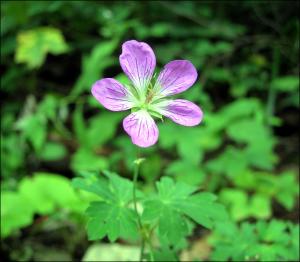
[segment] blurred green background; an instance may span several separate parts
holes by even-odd
[[[128,260],[135,256],[137,247],[134,243],[120,242],[111,245],[106,239],[95,245],[86,238],[84,210],[93,196],[73,190],[70,180],[82,171],[110,170],[131,179],[136,150],[122,128],[122,119],[128,112],[113,113],[105,110],[89,93],[93,82],[104,77],[115,77],[121,81],[127,81],[118,62],[122,42],[132,39],[148,42],[157,56],[157,72],[168,62],[175,59],[189,59],[198,70],[199,77],[194,86],[179,96],[201,105],[205,117],[202,124],[193,128],[180,127],[169,120],[159,123],[160,137],[157,145],[142,151],[147,160],[142,166],[139,188],[149,192],[153,190],[154,181],[163,175],[172,176],[177,180],[197,186],[202,190],[214,192],[227,208],[232,221],[230,226],[218,226],[212,231],[195,228],[186,242],[176,253],[181,260],[246,260],[252,257],[256,260],[299,260],[299,180],[298,176],[299,154],[298,126],[299,122],[299,2],[279,1],[267,2],[245,1],[241,2],[149,1],[96,2],[84,1],[1,1],[1,180],[1,252],[5,261],[43,261],[100,260]],[[257,247],[251,254],[247,246]]]

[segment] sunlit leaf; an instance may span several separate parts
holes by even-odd
[[[47,53],[58,55],[67,52],[69,49],[60,30],[55,28],[47,27],[41,27],[19,33],[17,37],[17,47],[15,59],[17,63],[26,63],[29,68],[35,68],[40,66],[44,63]]]

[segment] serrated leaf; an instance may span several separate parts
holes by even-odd
[[[260,221],[255,224],[250,224],[247,222],[242,223],[239,227],[231,222],[229,225],[222,223],[219,224],[210,240],[214,247],[210,259],[214,261],[293,261],[298,261],[299,257],[299,236],[298,234],[294,239],[293,231],[297,232],[298,225],[289,224],[284,221],[272,220],[269,223],[265,221]],[[290,240],[297,240],[294,242]]]
[[[74,187],[97,194],[101,198],[102,202],[92,202],[86,212],[89,219],[87,226],[89,240],[94,240],[101,239],[107,235],[110,241],[113,242],[119,238],[133,239],[137,237],[137,227],[136,214],[130,205],[133,197],[133,185],[131,181],[124,179],[113,173],[106,171],[105,175],[109,180],[102,179],[91,173],[85,173],[83,178],[75,178],[72,183]],[[139,197],[140,193],[136,195]]]
[[[146,200],[142,217],[145,222],[152,222],[158,220],[159,224],[158,228],[161,235],[165,235],[171,243],[176,243],[181,238],[185,236],[188,232],[186,224],[185,217],[190,218],[199,224],[206,227],[211,228],[216,220],[223,220],[227,219],[227,215],[223,206],[219,204],[215,203],[216,198],[213,194],[207,193],[196,193],[195,195],[196,188],[182,183],[175,183],[170,177],[163,177],[156,185],[158,191],[158,195]]]

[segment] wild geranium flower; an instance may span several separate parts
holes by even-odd
[[[201,122],[203,114],[200,108],[192,102],[181,99],[169,99],[170,96],[183,92],[193,85],[197,78],[197,72],[192,63],[186,60],[175,60],[166,64],[156,80],[152,79],[156,63],[156,59],[153,51],[148,44],[134,40],[126,41],[122,46],[122,53],[119,58],[122,69],[132,82],[132,85],[124,85],[112,78],[105,78],[97,81],[92,87],[92,94],[106,109],[113,111],[121,111],[131,109],[132,113],[123,120],[123,125],[124,129],[131,138],[133,143],[141,147],[149,147],[157,142],[159,133],[157,126],[152,116],[162,118],[162,116],[168,117],[176,123],[186,126],[193,126],[197,125]]]

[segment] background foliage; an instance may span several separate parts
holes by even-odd
[[[108,237],[95,244],[88,241],[85,229],[86,219],[84,212],[91,200],[98,199],[92,194],[73,189],[69,181],[78,175],[111,170],[131,180],[136,151],[120,125],[125,113],[109,113],[91,96],[90,89],[93,82],[103,77],[114,77],[127,82],[118,62],[121,44],[126,40],[135,39],[149,43],[154,50],[159,68],[172,59],[189,59],[197,68],[199,77],[195,85],[181,96],[200,105],[204,113],[203,124],[194,128],[181,127],[167,120],[159,124],[160,136],[158,145],[142,151],[146,160],[141,167],[140,192],[155,192],[155,181],[160,180],[156,187],[170,184],[169,178],[159,179],[162,175],[171,177],[178,183],[185,183],[198,189],[213,192],[229,211],[230,220],[217,223],[210,231],[192,224],[187,227],[187,240],[167,250],[157,246],[155,257],[159,260],[227,260],[290,261],[299,259],[299,190],[298,163],[299,57],[299,3],[286,1],[263,3],[252,1],[233,3],[228,2],[164,1],[90,2],[84,1],[1,1],[1,65],[3,72],[1,79],[1,251],[6,259],[30,261],[81,260],[125,260],[137,257],[136,240],[130,226],[123,232],[107,231]],[[172,212],[171,205],[170,210],[162,215],[161,229],[176,243],[176,232],[163,223]],[[120,235],[132,235],[132,240],[108,244]],[[151,214],[145,214],[144,219],[151,221]],[[156,201],[154,208],[160,206]],[[129,211],[123,215],[131,216]]]

